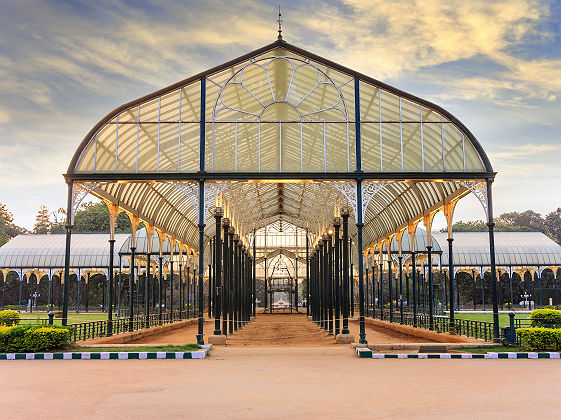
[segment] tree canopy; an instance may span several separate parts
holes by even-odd
[[[547,235],[561,245],[561,208],[557,209],[543,217],[538,213],[532,210],[528,210],[524,212],[512,212],[504,213],[495,219],[495,231],[528,231],[541,232]],[[478,232],[487,230],[487,224],[482,219],[475,221],[459,221],[453,224],[453,231],[460,232]]]
[[[21,233],[27,232],[25,231],[27,230],[18,226],[13,223],[13,217],[12,213],[8,210],[6,205],[0,203],[0,247],[7,242],[7,241]]]

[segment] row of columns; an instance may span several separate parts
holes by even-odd
[[[209,314],[214,317],[215,323],[213,336],[226,336],[233,333],[249,323],[252,316],[255,316],[255,273],[254,258],[241,240],[234,227],[230,225],[230,220],[223,217],[223,210],[220,206],[214,209],[215,225],[215,235],[211,242],[212,261],[209,278],[209,295],[210,303]]]

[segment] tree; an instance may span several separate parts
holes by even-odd
[[[557,243],[561,244],[561,208],[558,208],[557,210],[550,213],[546,216],[544,222],[547,232]]]
[[[65,233],[66,212],[64,208],[60,208],[56,211],[53,211],[51,214],[53,218],[53,222],[51,224],[50,233]]]
[[[109,216],[107,206],[103,203],[86,203],[76,214],[74,220],[74,230],[77,232],[109,232]],[[130,232],[130,222],[128,216],[124,213],[120,213],[117,219],[116,228],[116,232]]]
[[[521,213],[515,212],[503,213],[497,218],[497,222],[503,223],[505,228],[507,227],[515,231],[530,231],[545,232],[544,220],[540,214],[528,209],[527,211]]]
[[[49,210],[43,203],[40,207],[36,217],[36,221],[34,227],[34,233],[41,234],[46,234],[50,232],[51,225],[50,214]]]
[[[7,241],[21,233],[27,232],[26,229],[22,228],[18,226],[13,223],[13,215],[8,210],[6,205],[0,203],[0,246],[4,245]]]

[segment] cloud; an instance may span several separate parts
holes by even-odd
[[[539,145],[533,144],[526,144],[518,146],[509,146],[507,151],[491,153],[491,156],[495,159],[515,159],[534,160],[536,159],[535,155],[541,155],[546,156],[552,152],[561,152],[561,144],[543,144]]]

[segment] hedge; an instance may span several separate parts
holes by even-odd
[[[542,351],[545,350],[561,350],[561,329],[557,328],[520,328],[516,330],[517,335],[522,339],[522,343],[527,345],[532,350]]]
[[[20,323],[21,317],[20,313],[16,311],[8,309],[9,310],[6,310],[0,311],[0,326],[7,326],[16,325]]]
[[[553,309],[539,309],[532,312],[530,316],[530,319],[532,323],[532,326],[537,327],[544,326],[542,327],[561,328],[561,311]]]
[[[44,327],[36,325],[7,326],[0,327],[0,352],[36,352],[62,348],[66,346],[70,340],[72,328],[64,326],[52,326]]]

